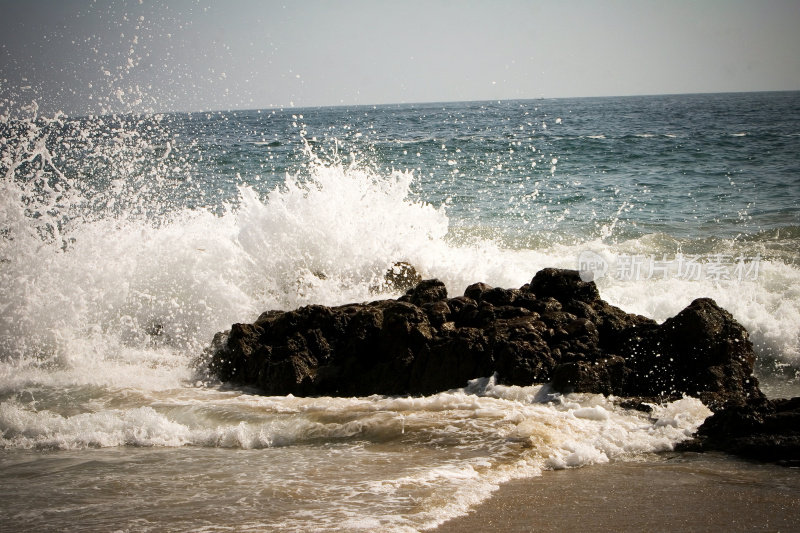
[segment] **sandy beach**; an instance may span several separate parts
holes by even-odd
[[[699,532],[734,531],[785,532],[800,531],[800,473],[797,469],[750,463],[720,455],[677,454],[667,460],[599,465],[569,470],[546,472],[540,477],[514,481],[504,485],[490,498],[467,515],[447,522],[435,530],[439,533],[452,533],[468,531],[521,532],[560,532],[571,531],[594,532],[690,531]]]

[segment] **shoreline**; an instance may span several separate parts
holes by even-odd
[[[644,531],[798,531],[800,527],[800,469],[748,462],[718,453],[674,453],[664,460],[653,459],[640,462],[617,462],[574,469],[544,472],[540,477],[510,481],[503,485],[487,500],[473,508],[468,514],[448,520],[431,531],[438,533],[493,530],[497,533],[587,531],[639,532]]]

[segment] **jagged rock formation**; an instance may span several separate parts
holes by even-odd
[[[695,395],[716,411],[726,404],[739,405],[763,397],[752,374],[755,357],[746,330],[711,299],[699,299],[662,325],[644,317],[630,314],[601,300],[594,282],[583,282],[575,270],[544,269],[520,289],[501,289],[478,283],[469,286],[463,296],[449,298],[444,284],[437,280],[423,280],[398,299],[330,307],[311,305],[289,312],[267,311],[251,324],[234,324],[230,331],[218,334],[212,343],[209,367],[221,380],[258,387],[266,394],[323,395],[344,396],[426,394],[464,386],[469,379],[496,374],[500,383],[523,385],[550,382],[560,392],[591,392],[656,400],[674,399],[684,394]]]

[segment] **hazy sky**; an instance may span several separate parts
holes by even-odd
[[[21,103],[35,99],[44,109],[61,109],[70,114],[116,110],[191,110],[526,98],[766,90],[800,90],[800,0],[772,1],[639,1],[375,1],[189,1],[139,2],[0,0],[0,94]]]

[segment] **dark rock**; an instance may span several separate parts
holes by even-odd
[[[755,460],[780,463],[789,466],[800,467],[800,396],[789,399],[768,400],[761,398],[754,398],[743,404],[728,405],[708,418],[699,429],[695,440],[683,445],[681,449],[700,451],[714,450],[722,451]]]
[[[595,393],[607,395],[625,395],[625,385],[631,370],[625,366],[625,359],[619,356],[611,356],[611,357],[593,362],[581,361],[574,361],[561,364],[556,367],[553,372],[552,385],[554,389],[569,393],[577,391]]]
[[[473,306],[477,308],[475,301],[467,297],[463,296],[458,296],[460,297],[451,298],[445,301],[451,311],[453,317],[457,316],[466,306]]]
[[[384,276],[384,281],[386,288],[397,290],[406,290],[415,286],[422,281],[422,278],[413,265],[406,262],[396,262],[387,271]]]
[[[554,298],[550,297],[545,297],[537,299],[535,295],[529,293],[527,296],[528,300],[523,297],[517,299],[517,303],[522,306],[542,314],[554,312],[558,312],[562,310],[562,306],[560,302]]]
[[[547,268],[536,273],[529,285],[528,290],[541,298],[552,297],[563,304],[573,300],[591,302],[599,299],[599,293],[594,282],[582,282],[578,271]]]
[[[582,281],[577,271],[546,269],[537,273],[529,284],[520,289],[501,289],[478,283],[468,286],[464,296],[448,299],[446,287],[440,280],[423,280],[399,299],[332,307],[311,305],[289,312],[272,311],[262,314],[254,324],[234,324],[227,334],[217,334],[211,346],[210,370],[222,380],[259,387],[268,394],[318,395],[425,394],[461,386],[471,379],[496,374],[500,383],[524,385],[551,381],[556,392],[590,392],[640,398],[640,402],[676,399],[685,394],[697,396],[715,411],[727,405],[747,405],[763,398],[753,373],[754,355],[746,330],[710,299],[697,299],[679,314],[660,325],[644,317],[628,314],[600,299],[595,283]]]
[[[494,367],[492,351],[489,340],[482,329],[464,327],[447,331],[437,339],[426,356],[417,360],[411,381],[415,393],[430,394],[463,386],[476,376],[491,375]]]
[[[436,328],[441,328],[442,325],[450,321],[452,313],[446,301],[438,300],[440,301],[431,302],[423,304],[422,308],[425,312],[431,324]]]
[[[462,297],[461,304],[457,310],[451,306],[452,309],[456,327],[477,327],[479,310],[477,303],[473,300],[467,297]]]
[[[409,289],[405,295],[398,300],[408,302],[419,307],[423,304],[447,299],[447,291],[444,283],[436,279],[424,280],[411,289]]]
[[[602,300],[598,300],[591,303],[591,308],[595,315],[594,321],[601,339],[601,346],[606,350],[612,352],[620,352],[627,341],[639,331],[643,331],[651,326],[658,325],[655,321],[639,315],[629,314],[614,306]]]
[[[518,291],[519,290],[511,289],[493,288],[482,292],[480,300],[483,302],[487,302],[497,307],[500,306],[510,306],[514,304]]]
[[[495,362],[495,370],[507,383],[522,386],[550,381],[552,372],[556,362],[547,343],[542,334],[546,330],[546,326],[535,313],[528,313],[497,320],[491,327],[486,330],[491,340]]]
[[[712,409],[719,409],[729,402],[743,404],[751,398],[763,398],[753,374],[755,356],[747,331],[711,299],[696,299],[679,314],[659,325],[643,323],[626,331],[623,351],[632,371],[630,386],[624,388],[627,395],[649,395],[667,398],[688,394],[699,398]]]
[[[479,282],[468,286],[464,292],[464,296],[473,300],[477,302],[481,300],[483,293],[493,288],[484,283]]]

